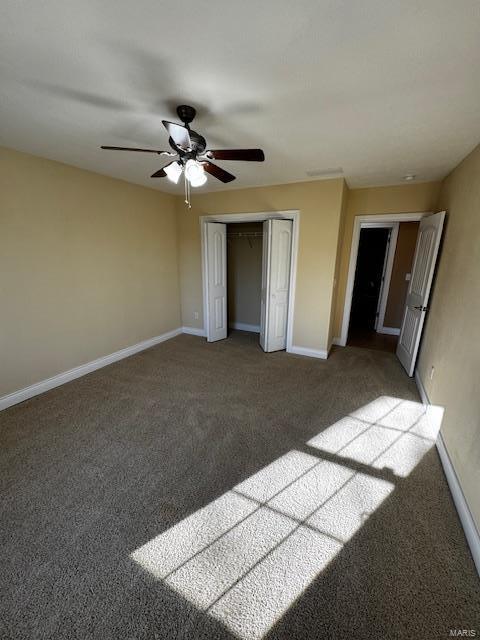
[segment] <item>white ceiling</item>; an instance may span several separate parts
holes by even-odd
[[[192,104],[200,112],[192,127],[204,135],[210,148],[259,146],[265,150],[266,163],[218,163],[237,175],[237,180],[226,187],[210,176],[203,191],[319,179],[306,174],[312,170],[334,176],[341,167],[350,187],[400,183],[405,174],[414,173],[420,181],[442,178],[480,141],[480,0],[237,0],[38,0],[2,0],[0,12],[0,144],[162,190],[180,189],[165,180],[151,180],[148,176],[166,162],[157,156],[101,151],[99,144],[169,148],[161,119],[175,119],[174,106],[180,103]]]

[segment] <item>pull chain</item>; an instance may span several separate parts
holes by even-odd
[[[191,189],[190,184],[186,177],[185,173],[184,172],[184,177],[185,197],[185,204],[187,204],[189,209],[191,209],[191,201],[190,191]]]

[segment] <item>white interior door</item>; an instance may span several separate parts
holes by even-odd
[[[407,294],[406,303],[397,349],[397,355],[409,376],[413,375],[416,360],[427,308],[444,222],[445,212],[441,212],[424,218],[420,222],[410,283]]]
[[[269,352],[286,349],[288,316],[289,292],[293,222],[289,220],[281,220],[269,219],[263,223],[264,234],[263,243],[263,252],[260,343],[264,351]]]
[[[226,246],[226,224],[209,222],[206,225],[206,233],[207,281],[206,285],[208,312],[207,317],[207,341],[212,342],[227,338],[227,269]]]

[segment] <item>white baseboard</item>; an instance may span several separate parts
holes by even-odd
[[[206,334],[203,328],[200,328],[190,327],[185,326],[181,328],[181,332],[186,334],[198,336],[202,337],[206,337]]]
[[[254,325],[236,322],[229,324],[229,328],[231,328],[237,330],[245,331],[249,332],[260,333],[260,325]]]
[[[341,337],[334,337],[332,340],[332,345],[341,346],[345,346],[345,343],[343,342]]]
[[[417,388],[417,389],[419,393],[423,404],[425,405],[429,405],[430,403],[429,399],[417,369],[416,368],[414,375]]]
[[[182,333],[182,329],[178,328],[173,330],[112,353],[66,371],[22,389],[4,396],[0,398],[0,411],[35,396],[108,365],[156,345],[162,342],[170,339]]]
[[[437,438],[436,445],[449,488],[473,558],[477,571],[480,577],[480,535],[466,500],[456,472],[450,458],[441,433],[439,433]],[[429,399],[418,372],[416,369],[415,374],[415,379],[423,404],[430,405]]]
[[[316,350],[309,348],[302,347],[293,345],[290,349],[287,349],[288,353],[310,357],[322,359],[328,359],[328,351],[324,350]]]
[[[443,468],[457,511],[460,520],[475,564],[480,577],[480,535],[475,524],[474,520],[463,492],[458,478],[445,445],[442,435],[439,433],[436,444]]]
[[[396,336],[400,335],[400,328],[386,327],[385,326],[377,328],[377,332],[383,334],[392,335],[396,335]]]

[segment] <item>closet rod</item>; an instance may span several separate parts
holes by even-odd
[[[263,237],[263,232],[227,232],[227,237]]]

